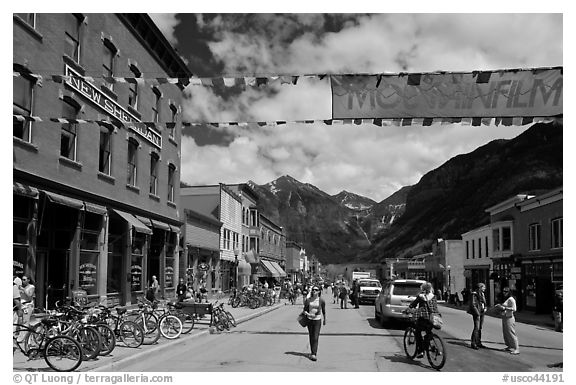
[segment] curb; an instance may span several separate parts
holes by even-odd
[[[211,329],[207,328],[197,333],[188,335],[183,338],[181,337],[177,339],[153,346],[147,346],[146,350],[141,351],[137,353],[97,367],[91,368],[85,367],[82,371],[105,372],[111,372],[121,370],[118,366],[123,366],[132,363],[133,361],[140,360],[149,355],[157,353],[176,344],[209,334]],[[277,304],[258,312],[246,315],[241,318],[236,319],[237,325],[248,321],[273,311],[285,305],[283,304]]]

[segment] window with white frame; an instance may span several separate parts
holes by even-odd
[[[99,167],[98,171],[104,174],[109,175],[111,174],[111,144],[112,132],[109,128],[105,127],[101,127],[100,130],[99,160]]]
[[[80,33],[83,17],[76,14],[65,14],[65,23],[64,27],[65,31],[65,54],[67,55],[76,62],[80,64],[80,53],[81,49],[80,42]]]
[[[510,251],[512,247],[512,239],[511,228],[507,226],[503,227],[502,228],[502,251]]]
[[[482,258],[482,253],[481,255],[482,249],[481,242],[481,238],[479,238],[478,241],[478,258]]]
[[[500,229],[498,228],[494,229],[493,230],[493,251],[496,252],[500,251]]]
[[[174,138],[175,136],[175,128],[177,117],[178,109],[176,105],[172,104],[170,104],[171,121],[169,122],[172,124],[167,124],[167,128],[169,133],[169,137]]]
[[[106,38],[103,45],[103,76],[111,79],[114,75],[115,69],[115,57],[117,53],[116,47]],[[113,79],[106,80],[105,78],[106,84],[105,85],[111,90],[113,90],[114,84]]]
[[[562,248],[563,246],[563,218],[556,218],[551,221],[551,248]]]
[[[173,164],[169,164],[168,167],[168,194],[167,198],[168,202],[174,202],[175,194],[175,178],[176,168]]]
[[[61,138],[60,155],[71,160],[77,160],[77,123],[68,122],[61,125]],[[80,106],[72,99],[67,97],[63,99],[62,110],[62,117],[71,120],[76,120],[80,109]]]
[[[159,155],[153,152],[150,156],[150,186],[149,193],[153,195],[158,195],[158,171],[159,159]]]
[[[137,156],[139,144],[137,141],[132,138],[128,139],[128,155],[127,164],[128,168],[127,173],[127,184],[131,186],[136,186],[137,182]]]
[[[540,250],[540,249],[541,227],[539,223],[533,223],[529,225],[529,250],[532,251]]]
[[[22,74],[19,76],[13,77],[13,114],[28,117],[32,115],[35,79]],[[31,142],[31,122],[24,120],[13,120],[13,136],[27,142]]]
[[[161,96],[162,96],[161,92],[157,87],[153,87],[152,90],[153,90],[154,98],[154,102],[152,105],[152,121],[155,122],[159,122],[161,100]]]
[[[138,107],[138,93],[139,89],[138,87],[138,83],[135,78],[141,78],[141,73],[139,69],[133,64],[130,67],[130,69],[133,74],[134,79],[129,83],[128,98],[128,103],[132,108],[137,109]]]

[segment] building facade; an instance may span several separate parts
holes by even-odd
[[[495,304],[494,291],[494,282],[489,278],[493,270],[493,265],[491,251],[493,250],[492,235],[492,229],[491,225],[487,225],[468,231],[462,235],[463,249],[461,254],[464,266],[464,270],[463,275],[465,279],[465,286],[471,290],[475,290],[478,283],[483,283],[487,286],[485,295],[490,305]]]
[[[286,265],[285,255],[286,253],[286,242],[283,228],[261,213],[259,213],[260,235],[259,248],[259,256],[261,260],[261,269],[259,269],[259,278],[263,279],[272,278],[279,280],[284,279],[287,275],[282,266]]]
[[[301,245],[293,241],[286,241],[286,248],[285,255],[286,257],[285,270],[287,274],[287,278],[293,283],[300,281],[301,283],[301,253],[302,249]]]
[[[178,265],[179,210],[181,106],[183,83],[172,84],[149,81],[153,78],[190,78],[191,72],[146,14],[13,14],[14,115],[13,134],[13,173],[14,273],[31,275],[37,288],[37,307],[48,307],[79,290],[85,291],[91,299],[117,304],[130,304],[142,295],[152,275],[157,275],[163,295],[173,296]],[[119,83],[114,79],[127,74],[137,80]]]
[[[218,185],[181,187],[181,205],[183,209],[189,209],[221,222],[218,253],[211,253],[210,257],[206,262],[208,266],[202,266],[206,269],[200,284],[206,284],[207,289],[213,292],[221,291],[226,292],[233,286],[237,268],[236,262],[240,253],[241,248],[242,218],[242,197],[223,183]],[[192,238],[185,240],[189,245],[196,241]],[[193,265],[195,260],[193,254],[192,259]]]

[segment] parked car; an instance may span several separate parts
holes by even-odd
[[[427,281],[421,280],[399,279],[393,281],[387,282],[375,300],[375,317],[383,326],[392,320],[405,320],[408,316],[402,312],[407,309],[410,304],[420,292],[421,285]]]
[[[382,285],[380,283],[377,279],[359,279],[358,282],[359,287],[358,300],[359,303],[368,302],[373,303],[382,289]]]

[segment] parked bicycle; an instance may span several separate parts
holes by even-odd
[[[82,319],[84,314],[80,311],[70,306],[62,306],[57,303],[57,310],[48,311],[49,316],[46,319],[51,322],[40,322],[32,328],[39,334],[58,335],[65,335],[70,337],[77,341],[82,348],[83,359],[88,360],[96,358],[100,352],[102,343],[102,339],[99,332],[93,327],[86,325],[86,320]],[[28,334],[25,339],[25,344],[30,348],[39,346],[39,341],[34,340],[38,334]]]
[[[48,319],[44,319],[39,322],[45,324],[46,328],[37,329],[20,324],[13,324],[13,344],[18,350],[31,360],[41,356],[49,367],[58,372],[73,371],[79,367],[83,360],[83,355],[82,348],[79,343],[69,336],[59,335],[51,335],[51,327],[54,323],[54,320]],[[23,340],[27,341],[29,336],[33,336],[33,340],[37,342],[36,346],[30,347],[25,343],[19,341],[18,337],[20,333],[25,333],[28,337]]]
[[[161,335],[160,329],[158,326],[158,318],[153,314],[153,310],[149,301],[144,302],[144,297],[138,299],[138,309],[131,312],[127,317],[138,324],[144,332],[144,345],[150,345],[156,343],[159,339]]]
[[[212,307],[212,323],[218,331],[228,330],[232,327],[236,327],[236,321],[232,314],[224,309],[224,304],[216,301]]]
[[[151,302],[143,297],[140,301],[149,309],[151,309],[152,313],[158,320],[158,326],[163,337],[169,339],[176,339],[182,334],[183,328],[183,324],[180,318],[175,315],[171,314],[170,307],[167,303],[167,301],[157,301]]]
[[[425,352],[429,363],[432,368],[439,370],[444,366],[447,358],[447,353],[443,339],[430,328],[426,329],[426,333],[421,340],[424,346],[418,346],[416,336],[416,318],[413,310],[407,310],[403,312],[408,314],[408,322],[410,322],[410,326],[405,330],[403,341],[404,351],[409,359],[414,360],[419,352]]]
[[[94,313],[90,321],[99,324],[103,323],[110,327],[114,332],[115,336],[120,339],[120,341],[124,343],[126,347],[137,348],[143,344],[144,338],[144,332],[140,326],[134,322],[127,319],[126,316],[127,309],[124,307],[116,307],[116,315],[112,314],[112,311],[106,306],[100,305],[98,306],[99,312]]]

